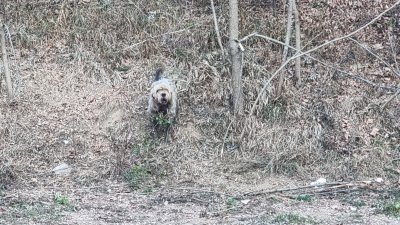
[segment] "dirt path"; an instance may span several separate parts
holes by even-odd
[[[179,187],[147,189],[133,191],[123,183],[115,182],[110,182],[88,188],[64,187],[48,187],[33,189],[18,189],[2,192],[0,208],[0,224],[84,224],[88,225],[95,224],[325,224],[329,225],[338,224],[358,224],[391,225],[400,224],[400,220],[395,217],[384,215],[381,209],[382,200],[385,196],[368,193],[353,193],[314,197],[303,201],[290,198],[289,195],[279,195],[257,196],[246,198],[233,198],[223,192],[211,191],[207,188],[189,187]]]

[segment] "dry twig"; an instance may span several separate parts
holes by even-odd
[[[398,89],[396,93],[391,96],[381,107],[381,110],[383,110],[389,102],[390,102],[397,97],[400,93],[400,89]]]

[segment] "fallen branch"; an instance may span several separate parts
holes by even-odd
[[[310,189],[312,189],[307,192],[297,193],[300,194],[309,194],[307,195],[322,193],[329,193],[345,191],[354,190],[362,188],[366,188],[375,183],[379,183],[380,182],[370,181],[356,181],[352,182],[336,182],[328,183],[317,185],[309,185],[297,187],[280,189],[268,190],[264,190],[252,192],[245,193],[244,196],[255,196],[272,194],[276,193],[280,193],[297,191]]]
[[[327,183],[323,185],[318,186],[314,185],[309,185],[296,187],[290,188],[279,189],[267,190],[256,191],[245,193],[243,194],[246,196],[255,196],[268,194],[279,193],[288,192],[293,191],[306,189],[318,187],[329,186],[335,185],[344,184],[343,182],[335,182],[333,183]]]

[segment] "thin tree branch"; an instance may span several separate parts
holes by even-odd
[[[386,105],[397,97],[400,93],[400,89],[398,89],[396,93],[391,96],[381,107],[381,111],[382,110],[386,107]]]
[[[347,75],[347,76],[352,78],[363,82],[375,87],[384,89],[393,90],[397,91],[396,90],[400,87],[393,87],[383,86],[375,83],[360,76],[352,74],[351,73],[344,70],[335,65],[333,65],[318,59],[308,54],[305,55],[305,56],[325,66],[340,72]],[[267,36],[262,35],[256,33],[252,34],[251,35],[255,37],[259,37],[270,41],[278,44],[285,45],[285,43]],[[289,45],[287,47],[293,50],[297,50],[297,49]],[[301,51],[299,51],[299,53],[304,53]]]
[[[220,34],[218,23],[218,22],[215,9],[214,2],[213,0],[210,0],[211,7],[213,15],[214,27],[217,38],[217,41],[220,48],[222,52],[223,54],[224,52],[224,50],[221,39]]]
[[[396,43],[396,38],[393,34],[393,28],[391,25],[388,30],[389,32],[388,31],[389,38],[389,42],[391,47],[393,59],[395,63],[396,70],[400,72],[399,64],[398,63],[396,58],[397,58],[396,52],[397,52],[396,46],[395,41]]]
[[[292,60],[302,56],[310,53],[330,44],[347,38],[350,37],[355,34],[364,29],[376,21],[388,12],[400,4],[400,0],[399,0],[390,7],[381,13],[369,22],[354,31],[349,33],[349,34],[336,38],[326,42],[307,51],[297,54],[290,58],[277,69],[270,79],[267,80],[262,89],[259,93],[251,109],[250,114],[251,115],[253,114],[260,98],[264,92],[267,88],[269,84],[286,65]],[[255,36],[254,35],[250,35],[243,38],[240,40],[241,42],[246,40],[247,39],[251,36]]]
[[[400,77],[400,75],[395,68],[394,68],[388,63],[379,56],[373,52],[368,48],[366,47],[361,43],[354,39],[350,37],[349,38],[350,40],[354,42],[363,49],[365,50],[376,58],[388,67],[393,73],[399,77]]]

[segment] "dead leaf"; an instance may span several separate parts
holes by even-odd
[[[373,45],[372,47],[376,50],[380,50],[384,48],[383,45],[378,43],[378,44]]]
[[[379,129],[375,127],[374,127],[370,133],[371,136],[376,136],[379,131]]]

